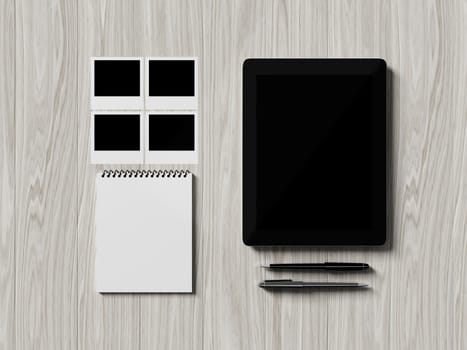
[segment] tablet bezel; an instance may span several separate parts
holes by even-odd
[[[246,245],[255,246],[366,246],[374,246],[383,245],[386,240],[386,210],[387,204],[386,181],[386,62],[382,59],[377,58],[331,59],[275,59],[254,58],[245,60],[243,67],[243,197],[243,241]],[[331,230],[321,231],[316,229],[298,230],[283,230],[257,229],[256,223],[256,75],[289,75],[291,74],[304,75],[370,75],[372,79],[372,116],[373,120],[372,129],[372,177],[373,183],[372,216],[373,228],[368,230]]]

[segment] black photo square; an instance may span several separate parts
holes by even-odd
[[[140,114],[95,114],[94,119],[94,145],[95,151],[140,151]]]
[[[155,114],[151,114],[149,117],[149,151],[194,151],[195,131],[195,122],[193,114],[169,114],[165,115]]]
[[[111,97],[115,96],[124,97],[133,97],[141,96],[140,85],[140,74],[141,64],[140,60],[94,60],[94,96],[99,97]]]
[[[149,96],[159,96],[163,97],[180,96],[189,96],[193,97],[195,94],[195,62],[192,60],[149,60]]]

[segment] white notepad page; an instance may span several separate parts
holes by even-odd
[[[192,293],[192,176],[189,172],[185,177],[104,177],[98,173],[96,180],[96,250],[95,281],[97,291],[103,293],[154,293],[161,292]]]

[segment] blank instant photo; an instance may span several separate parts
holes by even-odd
[[[162,164],[183,163],[188,164],[197,163],[197,116],[195,112],[173,111],[169,112],[147,112],[145,124],[145,159],[148,164],[152,163]]]
[[[197,60],[195,57],[187,57],[165,58],[160,57],[158,58],[147,58],[145,68],[146,73],[145,92],[145,99],[146,109],[151,110],[197,110],[198,87]]]
[[[91,132],[90,136],[91,144],[91,164],[139,164],[144,162],[143,139],[143,124],[142,115],[137,112],[113,112],[94,112],[91,116]]]
[[[95,57],[91,59],[91,110],[119,110],[144,109],[143,89],[144,69],[143,59],[136,57]]]

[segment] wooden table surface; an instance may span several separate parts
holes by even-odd
[[[463,349],[467,349],[467,4],[466,0],[244,0],[192,1],[0,0],[0,349]],[[255,249],[244,246],[241,239],[241,160],[242,62],[249,57],[383,57],[391,69],[391,122],[390,245],[384,249]],[[98,295],[94,289],[94,174],[102,168],[89,164],[89,126],[90,56],[199,56],[200,95],[199,108],[200,153],[199,164],[187,167],[195,173],[195,293],[191,295]],[[274,261],[315,262],[327,260],[363,261],[372,264],[373,272],[348,276],[313,274],[314,280],[355,280],[372,285],[368,291],[306,292],[265,292],[256,283],[268,276],[258,265]],[[287,169],[287,160],[277,159],[277,169]]]

